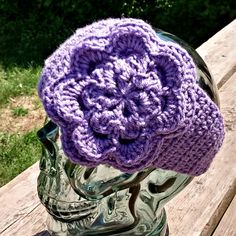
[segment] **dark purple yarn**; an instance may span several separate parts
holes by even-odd
[[[205,172],[222,144],[224,136],[224,129],[223,120],[218,108],[196,83],[196,69],[192,59],[184,49],[175,43],[162,41],[151,27],[141,20],[133,19],[110,19],[97,22],[78,30],[46,60],[39,84],[39,94],[48,115],[60,127],[62,144],[65,153],[72,162],[87,166],[96,166],[100,164],[108,164],[122,171],[131,173],[147,167],[155,167],[172,170],[193,175],[199,175]]]

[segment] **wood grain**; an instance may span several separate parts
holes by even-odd
[[[227,210],[223,218],[217,228],[213,234],[213,236],[236,236],[236,201],[236,197],[234,197],[234,198]]]
[[[202,57],[207,64],[219,88],[231,77],[236,70],[236,20],[232,22],[224,28],[203,44],[197,49],[198,52]]]
[[[45,210],[43,206],[41,204],[37,204],[37,205],[32,211],[25,215],[19,220],[15,223],[13,227],[8,227],[2,234],[2,235],[11,236],[11,235],[18,236],[37,236],[47,236],[51,235],[46,231],[46,219],[47,215]]]
[[[0,188],[0,204],[1,202],[0,211],[0,234],[4,232],[8,228],[15,225],[16,223],[34,210],[37,205],[39,205],[39,202],[36,189],[37,187],[37,177],[39,172],[38,167],[38,163],[36,163],[18,176],[6,185]]]

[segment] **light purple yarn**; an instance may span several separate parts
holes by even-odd
[[[156,167],[194,175],[199,175],[205,172],[222,144],[224,136],[224,129],[223,120],[218,108],[196,83],[196,69],[192,59],[184,49],[175,43],[162,41],[155,33],[151,26],[141,20],[133,19],[109,19],[97,22],[80,29],[64,43],[46,60],[38,88],[40,97],[48,115],[60,127],[63,150],[72,162],[87,166],[96,166],[100,164],[108,164],[122,171],[130,173],[149,167]]]

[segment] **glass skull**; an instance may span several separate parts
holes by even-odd
[[[38,131],[38,136],[43,145],[43,153],[40,162],[40,174],[38,178],[38,194],[41,201],[49,213],[47,223],[49,233],[56,236],[77,235],[85,236],[94,235],[106,236],[109,235],[121,235],[119,236],[132,235],[169,236],[168,227],[164,205],[185,187],[193,178],[192,176],[171,171],[154,168],[147,168],[133,174],[124,173],[107,165],[100,165],[95,168],[90,168],[74,164],[65,156],[61,147],[60,138],[60,131],[56,124],[49,120],[47,120],[44,127]],[[219,102],[217,90],[206,65],[196,51],[190,47],[184,42],[175,36],[157,29],[157,35],[164,40],[176,42],[186,49],[192,57],[196,66],[198,75],[197,82],[200,86],[219,107]]]

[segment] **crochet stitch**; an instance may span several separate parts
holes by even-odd
[[[223,120],[218,108],[202,89],[196,84],[196,70],[194,62],[187,51],[174,42],[167,42],[160,39],[150,25],[141,20],[133,19],[110,19],[97,22],[83,28],[79,29],[46,60],[38,88],[40,97],[48,115],[60,128],[61,132],[62,147],[65,153],[72,162],[87,166],[96,166],[100,164],[108,164],[124,172],[132,173],[147,167],[155,167],[172,170],[193,175],[199,175],[205,172],[222,144],[224,136],[224,129]]]

